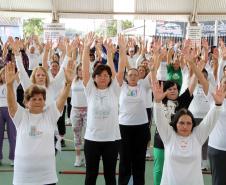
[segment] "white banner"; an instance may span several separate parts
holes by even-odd
[[[192,46],[193,48],[197,47],[201,48],[201,44],[202,32],[202,27],[200,26],[192,26],[188,25],[187,28],[187,30],[186,39],[190,39],[192,42]]]
[[[48,24],[44,24],[44,42],[46,42],[48,40],[52,40],[54,42],[60,38],[60,37],[64,37],[65,35],[65,24],[59,23],[50,23]]]

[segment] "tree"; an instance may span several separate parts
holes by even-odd
[[[23,25],[23,29],[24,35],[25,37],[29,37],[33,35],[36,35],[40,36],[43,32],[43,24],[44,24],[42,19],[34,18],[36,19],[29,19],[24,21]]]
[[[115,20],[110,20],[112,21],[107,21],[107,37],[113,37],[117,35],[117,21]]]
[[[107,24],[107,32],[106,32],[108,37],[113,37],[117,35],[117,20],[110,20],[112,21],[107,21],[106,26]],[[123,31],[124,30],[130,28],[131,28],[133,27],[133,23],[131,21],[127,20],[123,21],[121,21],[121,26]]]
[[[132,28],[134,26],[132,22],[128,20],[124,20],[126,21],[122,21],[122,30],[129,29],[127,28]]]

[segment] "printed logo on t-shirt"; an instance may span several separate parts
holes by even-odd
[[[38,131],[37,127],[33,125],[29,127],[31,128],[30,129],[29,136],[32,136],[33,137],[42,135],[43,132],[42,131]]]
[[[180,79],[180,76],[176,73],[175,72],[172,76],[172,79],[176,80]]]
[[[94,107],[95,119],[105,119],[109,117],[111,110],[110,101],[107,95],[103,94],[96,94],[95,98],[94,99]]]
[[[190,149],[190,145],[188,140],[181,139],[181,141],[180,139],[178,145],[179,143],[179,149],[182,151],[189,151]]]
[[[2,97],[6,97],[6,88],[2,88],[0,96]]]
[[[128,88],[127,96],[129,96],[136,97],[138,94],[138,89],[131,89],[133,90],[129,89]]]
[[[168,100],[166,105],[164,109],[165,116],[170,122],[171,120],[171,116],[175,114],[175,111],[177,104],[176,102],[169,100]]]

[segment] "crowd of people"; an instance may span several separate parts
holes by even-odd
[[[224,174],[226,170],[226,128],[225,124],[226,112],[226,49],[224,41],[219,37],[219,47],[209,45],[207,40],[202,40],[201,48],[193,47],[191,39],[176,43],[172,40],[162,40],[156,37],[150,42],[132,37],[127,38],[119,33],[116,44],[109,38],[98,37],[91,31],[83,39],[78,36],[71,40],[67,38],[60,38],[56,41],[49,40],[45,43],[41,43],[37,35],[27,39],[14,38],[10,36],[6,42],[0,42],[0,154],[0,166],[3,158],[2,152],[5,127],[8,135],[9,147],[9,158],[14,166],[13,185],[44,185],[57,183],[55,155],[57,150],[65,146],[64,137],[66,133],[65,120],[70,121],[74,135],[75,160],[72,164],[76,167],[85,166],[86,170],[85,185],[95,185],[98,176],[100,159],[103,163],[104,176],[106,185],[127,185],[132,178],[133,185],[145,185],[145,175],[146,155],[151,144],[151,129],[152,123],[156,124],[153,145],[153,169],[154,185],[204,185],[202,174],[202,170],[211,170],[213,185],[226,185],[226,178]],[[119,177],[117,182],[116,177],[117,161],[119,157]]]

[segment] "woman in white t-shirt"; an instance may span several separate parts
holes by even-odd
[[[165,117],[164,108],[162,101],[166,95],[163,91],[163,84],[160,86],[158,82],[155,83],[153,83],[153,91],[155,103],[154,106],[154,116],[158,131],[164,144],[165,150],[165,158],[162,177],[161,181],[161,185],[204,185],[203,178],[201,170],[201,149],[203,144],[213,129],[220,115],[225,94],[222,86],[216,89],[214,94],[213,92],[213,97],[215,101],[215,106],[210,110],[198,127],[191,112],[184,108],[177,111],[171,122]]]
[[[94,33],[89,33],[85,38],[83,55],[82,60],[83,62],[82,67],[83,83],[85,87],[85,92],[87,99],[88,106],[86,131],[85,136],[84,150],[86,162],[86,172],[85,185],[92,185],[96,184],[96,180],[98,175],[100,158],[103,160],[105,183],[107,185],[116,185],[116,181],[115,174],[118,154],[119,140],[121,139],[118,121],[118,102],[121,88],[120,87],[123,81],[123,75],[125,67],[126,57],[126,42],[124,36],[119,35],[118,40],[120,57],[118,74],[116,74],[114,67],[112,55],[113,53],[113,46],[110,40],[105,45],[107,51],[107,65],[100,65],[95,68],[91,79],[89,69],[89,55],[90,47],[94,40]]]
[[[82,65],[81,63],[77,65],[76,70],[76,76],[74,80],[73,81],[71,89],[71,103],[72,107],[71,112],[71,116],[70,118],[74,135],[75,149],[75,154],[76,156],[74,166],[78,167],[83,165],[84,163],[84,159],[81,155],[81,150],[83,146],[83,140],[85,128],[87,120],[87,102],[86,98],[83,84],[82,79]]]
[[[6,92],[5,73],[5,67],[3,67],[0,71],[0,165],[2,164],[3,154],[2,150],[3,148],[4,133],[5,129],[5,124],[7,127],[7,132],[9,144],[9,158],[11,161],[11,165],[13,165],[16,141],[16,129],[11,118],[10,117],[8,110],[8,106],[6,96]],[[17,79],[13,84],[14,91],[16,92],[16,90],[19,84],[19,79]]]
[[[74,67],[74,62],[70,61],[65,71],[66,82],[62,91],[55,102],[45,108],[46,90],[40,86],[34,85],[25,90],[24,97],[24,102],[26,109],[17,104],[15,94],[13,89],[13,85],[16,74],[15,73],[15,65],[11,63],[7,64],[6,69],[6,76],[7,98],[8,107],[9,113],[12,118],[17,130],[17,135],[15,155],[13,185],[32,185],[55,184],[57,180],[55,159],[54,140],[54,134],[57,121],[64,107],[64,104],[70,91],[72,81],[74,77],[73,71]]]
[[[214,128],[209,137],[208,148],[208,153],[210,164],[212,175],[212,184],[215,185],[222,185],[226,184],[226,178],[225,174],[226,168],[226,123],[225,119],[226,117],[226,97],[225,95],[223,102],[223,110],[219,116],[219,119],[217,120],[215,128]],[[221,84],[224,89],[225,94],[226,92],[226,76],[224,76],[221,80]],[[214,102],[211,98],[211,105],[212,107]]]
[[[63,83],[65,79],[63,68],[65,67],[66,59],[65,62],[61,67],[60,70],[53,80],[50,81],[50,77],[47,71],[46,66],[39,66],[33,69],[31,76],[29,77],[23,65],[21,55],[19,51],[23,45],[21,42],[14,42],[13,47],[13,51],[15,55],[16,65],[17,68],[19,72],[19,78],[22,86],[24,90],[26,89],[33,84],[39,85],[40,86],[46,89],[46,97],[47,95],[46,102],[46,106],[47,106],[56,100],[57,96],[58,96],[60,91],[58,90],[63,87]]]
[[[150,133],[147,113],[146,108],[147,107],[146,102],[147,94],[150,89],[150,75],[147,75],[145,79],[139,81],[139,71],[134,68],[128,69],[127,80],[128,83],[123,83],[119,101],[119,118],[120,130],[122,139],[120,147],[120,153],[119,176],[119,185],[124,185],[128,184],[131,174],[133,177],[133,183],[141,185],[145,184],[144,173],[145,175],[145,162],[147,145],[150,138]]]

